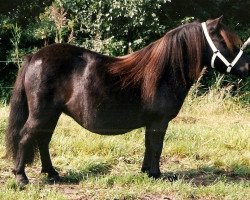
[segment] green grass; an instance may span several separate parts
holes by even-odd
[[[141,166],[144,149],[144,128],[138,129],[124,135],[114,136],[102,136],[88,132],[66,116],[61,117],[52,140],[50,149],[54,165],[63,177],[63,183],[52,185],[48,184],[45,177],[39,173],[40,169],[40,161],[36,161],[32,166],[27,167],[27,171],[31,184],[24,188],[18,188],[11,173],[12,162],[0,159],[0,199],[131,199],[231,199],[250,199],[250,109],[249,104],[241,105],[236,98],[228,97],[225,91],[215,89],[204,95],[196,98],[190,94],[181,112],[176,119],[171,122],[165,138],[164,147],[161,159],[161,169],[164,175],[178,173],[179,180],[175,182],[170,182],[162,179],[154,180],[139,172]],[[0,112],[0,152],[4,156],[4,131],[7,121],[8,107],[1,107]]]

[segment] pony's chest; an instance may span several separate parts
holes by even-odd
[[[148,111],[146,112],[152,113],[159,116],[167,118],[170,120],[177,116],[182,106],[186,96],[188,92],[186,89],[179,88],[178,90],[174,90],[169,87],[165,85],[159,89],[155,99],[152,105],[149,105],[144,108]]]

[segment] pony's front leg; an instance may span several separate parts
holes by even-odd
[[[150,134],[148,130],[146,130],[145,137],[145,150],[143,162],[141,170],[144,173],[148,173],[150,169],[151,163],[151,156],[150,145],[149,134]]]
[[[145,153],[143,162],[142,169],[143,172],[147,172],[149,176],[155,178],[159,178],[161,174],[159,164],[160,158],[162,151],[163,146],[163,142],[167,127],[167,123],[163,125],[156,123],[155,123],[148,126],[146,126],[145,143]]]

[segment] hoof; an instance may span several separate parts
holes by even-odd
[[[58,175],[60,174],[54,174],[52,175],[48,175],[48,181],[51,183],[59,183],[61,180],[60,176]]]
[[[29,181],[26,175],[16,175],[16,181],[19,186],[24,186],[28,184],[29,182]]]
[[[49,169],[45,170],[47,169],[43,169],[42,168],[41,173],[46,173],[48,174],[47,179],[48,182],[54,184],[52,183],[57,183],[61,181],[61,179],[58,172],[53,169],[47,170]]]
[[[156,173],[150,173],[149,171],[148,175],[150,178],[159,179],[161,177],[161,173],[160,172]]]
[[[142,167],[141,170],[142,173],[148,173],[149,172],[149,168],[145,167]]]

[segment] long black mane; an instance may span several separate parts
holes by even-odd
[[[121,77],[120,78],[121,83],[124,88],[130,85],[140,85],[142,92],[142,99],[147,102],[152,101],[154,97],[158,83],[165,70],[168,70],[176,82],[186,84],[187,73],[190,79],[197,79],[200,75],[202,59],[202,51],[205,45],[204,36],[202,32],[200,23],[195,22],[189,24],[183,25],[166,33],[163,37],[140,50],[125,56],[118,57],[111,62],[113,63],[108,63],[109,70],[112,75]]]

